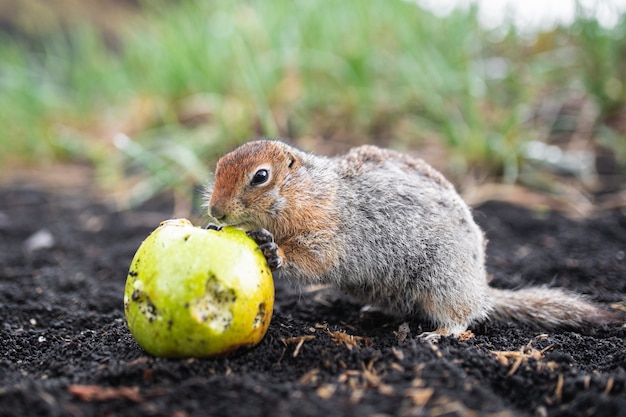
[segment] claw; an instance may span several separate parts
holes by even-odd
[[[222,230],[222,226],[217,224],[211,223],[210,223],[205,226],[205,229],[210,230],[220,231]]]
[[[271,243],[274,241],[273,235],[265,229],[260,229],[256,230],[248,231],[245,233],[249,236],[260,246],[264,244]]]
[[[279,269],[283,264],[283,260],[278,253],[278,245],[273,242],[269,242],[258,246],[260,250],[261,249],[268,263],[268,265],[272,271]]]
[[[438,343],[443,336],[444,338],[444,335],[435,331],[431,331],[433,332],[424,332],[417,336],[418,339],[426,342],[433,343]]]
[[[438,343],[442,337],[448,337],[454,335],[445,327],[440,327],[433,331],[424,332],[417,336],[418,339],[428,342],[433,343]]]
[[[273,235],[268,231],[264,229],[255,230],[246,232],[259,246],[259,247],[267,261],[268,265],[272,271],[274,271],[282,267],[284,262],[279,252],[279,247],[274,241]]]

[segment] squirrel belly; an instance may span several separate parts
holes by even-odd
[[[612,314],[584,301],[580,296],[556,289],[532,288],[515,291],[494,289],[488,286],[485,265],[485,240],[483,232],[474,221],[470,209],[443,175],[422,160],[394,151],[367,145],[352,149],[347,154],[331,158],[306,153],[279,141],[260,140],[247,143],[222,157],[217,164],[214,183],[207,193],[209,213],[218,223],[235,225],[250,231],[265,229],[273,236],[275,242],[263,244],[264,254],[278,258],[278,273],[295,282],[328,283],[346,292],[362,303],[372,304],[397,317],[427,316],[437,327],[436,333],[455,335],[465,331],[470,324],[487,319],[504,320],[514,319],[544,328],[579,327],[608,320]]]

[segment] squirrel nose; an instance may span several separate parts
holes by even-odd
[[[212,217],[219,221],[219,220],[223,220],[226,216],[226,215],[223,209],[215,205],[211,205],[213,206],[210,206],[210,213]]]

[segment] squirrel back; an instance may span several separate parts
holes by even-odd
[[[367,145],[352,149],[345,155],[329,158],[303,152],[281,141],[251,141],[223,157],[217,164],[214,184],[208,193],[210,215],[217,221],[250,230],[267,229],[273,236],[278,249],[274,254],[281,258],[279,273],[296,282],[331,284],[348,293],[361,302],[377,306],[387,313],[404,318],[425,314],[438,328],[436,333],[458,335],[472,323],[489,318],[500,320],[514,319],[546,328],[575,327],[615,320],[616,315],[590,304],[580,296],[557,289],[533,288],[516,291],[494,289],[488,286],[485,265],[485,237],[474,221],[470,209],[443,175],[422,160],[390,150]]]

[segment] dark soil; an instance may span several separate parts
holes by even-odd
[[[170,206],[153,203],[132,212],[116,213],[82,193],[52,193],[21,187],[3,187],[0,192],[0,416],[88,416],[145,415],[177,417],[219,415],[229,416],[432,415],[626,416],[626,328],[620,326],[548,333],[517,324],[484,324],[473,327],[474,336],[464,340],[444,339],[435,345],[415,339],[420,323],[412,323],[409,337],[398,331],[400,323],[374,312],[363,311],[340,294],[327,289],[296,289],[277,281],[276,307],[269,331],[259,346],[226,359],[159,359],[146,354],[131,337],[125,322],[122,305],[124,283],[132,256],[142,240],[172,211]],[[578,222],[552,212],[537,212],[492,201],[475,209],[475,216],[490,239],[488,265],[495,286],[511,288],[543,284],[571,288],[608,307],[623,308],[626,298],[626,211],[612,210]],[[37,234],[42,240],[28,239]]]

